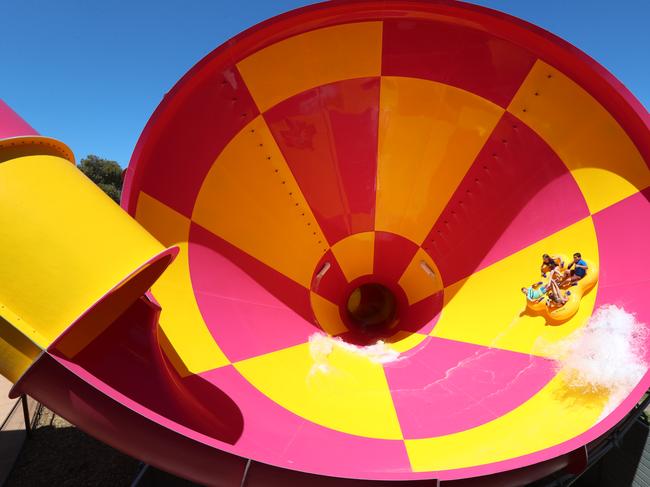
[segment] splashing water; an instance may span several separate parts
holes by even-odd
[[[329,357],[335,348],[344,350],[366,358],[370,361],[376,363],[386,363],[398,361],[400,353],[389,347],[386,343],[381,340],[372,345],[366,346],[358,346],[345,342],[341,338],[333,337],[320,333],[314,333],[309,338],[309,346],[310,354],[314,363],[311,369],[310,374],[318,372],[326,373],[330,371],[332,367],[329,360]]]
[[[556,360],[558,373],[562,373],[569,388],[587,392],[608,392],[609,402],[602,414],[601,419],[614,409],[634,388],[650,367],[645,358],[645,341],[647,337],[647,329],[644,323],[639,323],[634,315],[615,305],[604,305],[595,312],[584,327],[576,331],[565,339],[554,344],[544,343],[539,344],[545,353]]]

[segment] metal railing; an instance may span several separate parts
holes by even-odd
[[[0,431],[3,431],[8,423],[15,413],[19,406],[22,406],[23,418],[24,422],[25,430],[28,436],[31,435],[32,426],[32,422],[33,418],[30,415],[29,410],[28,399],[26,395],[21,395],[18,401],[16,401],[6,417],[0,425]],[[38,414],[33,414],[35,418]]]
[[[588,452],[588,461],[587,465],[583,471],[577,474],[570,474],[566,473],[554,474],[549,478],[547,483],[543,483],[544,487],[568,487],[573,484],[615,447],[620,447],[622,439],[630,429],[636,422],[640,422],[646,425],[647,423],[641,419],[644,410],[650,406],[650,390],[648,390],[645,396],[630,412],[630,413],[607,433],[600,444]]]
[[[4,484],[21,452],[27,439],[31,436],[33,427],[35,420],[40,412],[42,406],[32,399],[25,395],[21,395],[19,399],[15,401],[9,411],[0,424],[0,433],[7,431],[18,432],[18,435],[12,435],[8,437],[9,443],[3,446],[5,453],[9,455],[5,460],[0,469],[0,485]],[[33,415],[30,411],[30,405],[33,411]],[[36,404],[36,408],[32,407]]]

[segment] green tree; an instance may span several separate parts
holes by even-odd
[[[121,195],[122,185],[122,170],[117,161],[107,160],[91,154],[86,157],[81,159],[78,168],[90,179],[96,184],[110,197],[116,202],[119,203]]]

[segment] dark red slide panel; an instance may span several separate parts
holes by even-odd
[[[240,485],[246,462],[244,459],[201,443],[146,418],[127,406],[111,398],[74,374],[48,354],[44,354],[27,373],[17,392],[28,394],[87,433],[121,451],[148,464],[205,485],[225,487],[234,487]]]
[[[429,334],[433,330],[439,319],[443,308],[444,300],[444,292],[440,291],[409,306],[404,313],[400,322],[400,327],[402,330],[424,334]]]
[[[131,192],[142,190],[186,216],[191,217],[197,194],[210,167],[226,145],[242,128],[259,114],[258,110],[247,88],[237,70],[233,68],[222,69],[211,66],[182,87],[184,96],[177,96],[155,113],[141,138],[132,158],[137,164],[130,165],[136,173],[130,176],[133,185]],[[129,205],[135,205],[135,201],[129,201]],[[134,207],[127,209],[134,213]]]
[[[485,31],[448,23],[411,20],[385,20],[383,31],[383,44],[382,75],[421,78],[455,86],[479,95],[503,107],[507,106],[537,59],[532,53]]]
[[[244,419],[238,406],[225,394],[217,388],[210,385],[201,389],[202,395],[188,394],[178,373],[168,364],[159,346],[157,329],[160,307],[145,297],[141,297],[87,346],[72,358],[68,358],[54,347],[48,351],[61,363],[76,371],[92,376],[145,408],[188,428],[229,444],[236,444],[243,430]]]
[[[377,149],[379,86],[379,78],[362,78],[342,81],[314,88],[280,103],[266,112],[264,116],[290,168],[330,244],[333,244],[351,234],[373,230],[374,224],[375,190],[377,163]]]
[[[389,232],[377,231],[375,234],[374,257],[374,274],[380,282],[398,282],[419,248],[418,245],[402,236]]]
[[[449,285],[572,224],[590,214],[581,191],[563,162],[539,136],[514,116],[506,112],[496,127],[424,242],[423,247],[436,262],[445,286]]]

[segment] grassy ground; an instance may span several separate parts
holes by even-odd
[[[23,449],[5,485],[9,487],[64,486],[109,486],[114,487],[129,486],[137,474],[139,462],[90,437],[63,419],[45,408],[42,408],[35,419],[35,425],[31,437],[27,439]]]

